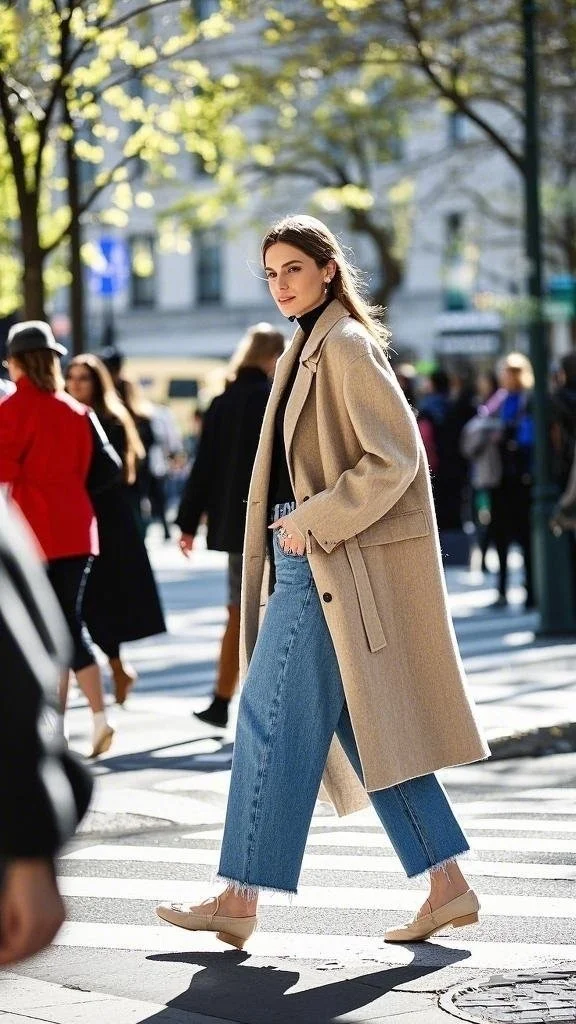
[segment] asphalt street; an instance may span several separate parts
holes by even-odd
[[[142,677],[125,710],[114,711],[118,739],[95,768],[98,783],[93,809],[57,867],[61,888],[67,899],[69,920],[48,952],[0,977],[0,1024],[39,1020],[63,1024],[91,1024],[157,1021],[161,1024],[293,1024],[372,1022],[430,1024],[450,1020],[450,1011],[439,1007],[439,995],[453,985],[514,972],[576,969],[576,754],[492,762],[445,771],[442,777],[470,839],[472,849],[464,867],[483,907],[480,925],[443,934],[419,946],[388,946],[381,941],[385,927],[408,919],[420,903],[425,880],[407,881],[371,810],[338,820],[326,805],[318,803],[309,839],[299,894],[291,905],[286,897],[267,893],[262,902],[260,928],[244,952],[231,951],[212,936],[196,935],[161,924],[152,912],[157,901],[199,900],[211,894],[225,807],[233,733],[209,729],[190,715],[203,706],[210,691],[224,616],[224,557],[199,550],[187,564],[172,545],[153,540],[150,547],[168,612],[169,635],[130,645],[129,656]],[[512,607],[498,613],[488,607],[495,596],[491,578],[450,568],[448,575],[451,605],[461,649],[484,725],[490,737],[535,725],[550,725],[574,716],[576,645],[534,642],[535,617],[520,611],[521,587],[512,588]],[[89,720],[83,701],[75,694],[68,720],[71,746],[86,750]],[[576,1005],[572,1016],[484,1018],[508,1020],[576,1020]]]

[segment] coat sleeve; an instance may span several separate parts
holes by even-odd
[[[420,463],[420,443],[416,421],[393,375],[376,360],[370,349],[350,361],[343,373],[342,395],[351,424],[363,453],[355,466],[342,473],[333,486],[315,495],[297,507],[291,517],[308,541],[311,535],[328,554],[340,543],[360,533],[383,517],[397,502],[415,477]]]
[[[195,459],[191,471],[187,480],[175,522],[184,533],[195,536],[202,516],[208,509],[210,489],[213,481],[214,469],[214,458],[216,423],[216,399],[208,409],[205,415],[203,426]]]
[[[52,857],[71,835],[88,805],[92,784],[89,774],[66,748],[56,704],[57,683],[63,666],[67,664],[68,645],[62,617],[41,565],[36,558],[24,529],[15,519],[0,499],[0,858]]]

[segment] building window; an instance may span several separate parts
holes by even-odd
[[[196,288],[197,302],[201,304],[216,303],[220,302],[222,297],[222,241],[221,232],[215,228],[196,231],[194,239],[196,258]]]
[[[465,141],[466,137],[467,119],[465,115],[459,111],[455,110],[447,114],[447,137],[448,145],[452,147],[460,145]]]
[[[220,0],[192,0],[191,6],[193,14],[197,21],[205,20],[220,10]]]
[[[155,240],[152,234],[136,234],[129,237],[130,261],[130,288],[131,304],[133,308],[151,307],[155,305],[156,297],[156,281]]]

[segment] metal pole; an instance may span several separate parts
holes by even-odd
[[[551,480],[549,468],[548,395],[548,362],[547,329],[543,319],[542,300],[542,244],[540,190],[540,157],[538,111],[538,74],[535,35],[537,4],[534,0],[522,0],[524,43],[525,136],[525,241],[528,266],[528,290],[531,310],[529,324],[530,357],[534,372],[533,412],[535,435],[534,477],[532,517],[534,568],[537,600],[540,613],[540,633],[544,635],[576,633],[571,564],[567,538],[553,536],[549,524],[557,495],[556,489]]]

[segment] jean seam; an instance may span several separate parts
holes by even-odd
[[[309,603],[314,583],[312,578],[310,578],[299,615],[292,629],[280,673],[275,695],[271,703],[271,710],[269,720],[269,730],[265,743],[265,754],[264,761],[258,773],[258,780],[253,799],[250,829],[247,839],[247,850],[245,864],[245,877],[248,882],[255,841],[255,837],[258,825],[261,798],[268,766],[270,751],[278,718],[278,709],[280,701],[280,694],[284,685],[286,676],[286,667],[298,628],[305,610]]]
[[[401,800],[406,815],[411,822],[415,832],[417,834],[423,850],[429,862],[429,867],[433,867],[434,860],[427,844],[424,832],[420,822],[402,788],[402,783],[395,787]]]

